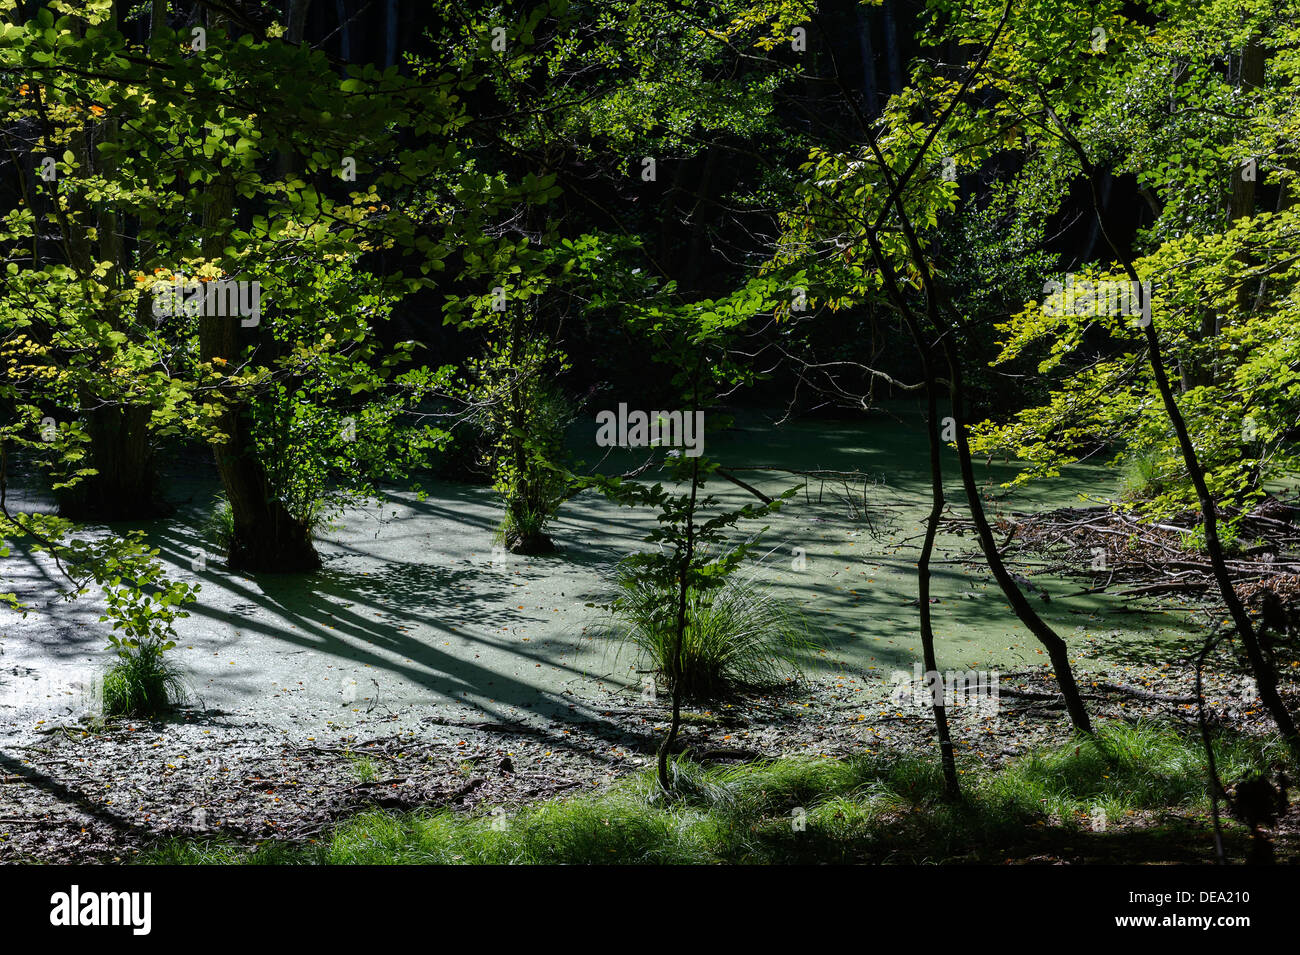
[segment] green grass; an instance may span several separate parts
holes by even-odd
[[[235,535],[233,511],[228,498],[223,494],[215,500],[212,509],[203,522],[202,529],[204,536],[223,552],[228,551]]]
[[[684,697],[690,700],[717,700],[739,690],[768,688],[798,674],[797,653],[811,648],[807,625],[793,604],[770,593],[754,583],[731,577],[719,586],[702,592],[692,589],[687,596],[687,623],[683,639],[680,670]],[[645,580],[632,567],[625,565],[618,570],[617,583],[621,593],[613,605],[613,637],[635,648],[656,672],[667,677],[675,644],[676,617],[670,610],[678,605],[676,592]]]
[[[248,848],[228,839],[167,841],[144,854],[140,861],[151,864],[442,864],[737,863],[1000,860],[1009,849],[1046,842],[1062,845],[1118,837],[1087,831],[1095,808],[1103,808],[1113,826],[1141,813],[1146,827],[1172,824],[1151,817],[1179,813],[1156,850],[1177,854],[1188,850],[1187,826],[1204,835],[1209,822],[1192,819],[1207,807],[1204,761],[1197,739],[1156,727],[1113,723],[1103,726],[1098,741],[1083,740],[1020,759],[999,772],[964,772],[965,801],[955,804],[942,800],[942,781],[936,761],[910,756],[864,756],[848,760],[781,760],[727,768],[706,768],[682,761],[675,764],[676,793],[670,798],[660,792],[651,772],[629,777],[601,794],[540,802],[507,811],[500,807],[470,814],[437,809],[400,813],[367,811],[344,822],[320,843],[294,846],[271,842]],[[1280,757],[1275,743],[1239,737],[1224,741],[1216,751],[1226,783]]]
[[[364,782],[373,782],[379,778],[379,768],[373,759],[365,756],[357,756],[352,758],[352,769],[359,781]]]
[[[179,668],[166,657],[165,650],[155,644],[144,643],[120,651],[115,662],[104,675],[102,682],[102,709],[105,717],[151,718],[160,715],[173,705],[185,701],[186,693]]]
[[[1169,482],[1163,462],[1158,454],[1152,451],[1143,451],[1128,454],[1120,462],[1120,491],[1121,497],[1132,500],[1148,500],[1157,496],[1167,489]]]

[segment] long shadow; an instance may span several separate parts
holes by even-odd
[[[476,625],[508,626],[525,620],[506,606],[505,594],[483,592],[482,575],[495,573],[486,567],[467,568],[394,562],[382,573],[358,574],[323,570],[301,575],[259,575],[254,585],[234,576],[221,581],[230,596],[243,596],[297,626],[301,632],[288,631],[271,623],[237,616],[208,602],[192,607],[190,612],[294,645],[389,672],[446,699],[473,708],[503,725],[518,723],[505,709],[510,706],[551,720],[583,725],[585,733],[622,739],[628,731],[620,725],[589,713],[572,712],[569,699],[402,633],[402,626],[419,623],[439,636],[490,646],[493,650],[583,677],[585,672],[556,661],[543,652],[504,646],[452,627],[434,614],[413,612],[409,607],[453,606],[460,617],[473,614]],[[367,608],[382,624],[337,601],[341,600]],[[398,663],[378,651],[400,656],[408,663]],[[553,734],[558,745],[571,746],[560,734]]]
[[[152,837],[150,829],[118,814],[106,807],[91,800],[87,795],[22,761],[0,752],[0,767],[11,774],[19,776],[28,784],[47,793],[62,802],[76,806],[81,812],[109,826],[120,833],[128,833],[138,837]]]
[[[255,630],[267,636],[394,673],[445,698],[466,704],[465,694],[485,696],[540,714],[539,698],[551,704],[556,717],[569,718],[568,700],[406,636],[397,628],[420,624],[440,634],[470,643],[481,643],[513,656],[583,675],[581,671],[547,657],[542,651],[506,647],[451,627],[438,612],[415,613],[413,607],[442,608],[473,620],[472,626],[496,629],[525,622],[525,617],[508,608],[509,582],[536,580],[544,575],[519,564],[507,576],[493,570],[490,564],[460,567],[388,561],[377,574],[343,573],[326,570],[306,575],[260,575],[252,587],[234,575],[198,574],[210,590],[188,609],[192,615],[207,617],[239,630]],[[163,529],[148,525],[150,542],[163,558],[182,566],[203,544],[198,531],[180,522]],[[301,636],[241,613],[240,597],[248,609],[272,611],[303,628]],[[48,641],[50,651],[79,657],[91,648],[88,641],[60,639]],[[477,701],[476,706],[492,718],[509,721],[507,713]],[[338,604],[340,600],[371,608],[378,621]],[[381,649],[416,662],[414,666],[399,665],[377,653]],[[85,602],[76,611],[86,621],[97,620],[98,611]],[[483,576],[502,577],[501,588],[484,593]],[[49,575],[33,555],[26,554],[34,572],[49,581]],[[225,592],[216,594],[220,607],[213,599],[213,583]]]

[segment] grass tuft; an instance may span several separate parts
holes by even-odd
[[[681,653],[681,675],[684,698],[692,700],[717,700],[741,690],[768,688],[799,674],[796,654],[811,648],[806,624],[796,607],[749,582],[732,577],[717,587],[687,593],[687,623]],[[615,636],[638,650],[656,672],[667,680],[675,641],[675,616],[664,613],[664,606],[676,606],[676,592],[646,580],[626,564],[616,574],[620,595],[613,605]]]
[[[235,535],[234,520],[232,507],[226,495],[220,495],[215,501],[211,511],[203,522],[203,534],[223,553],[228,552]]]
[[[173,705],[184,702],[187,696],[179,668],[166,658],[164,649],[156,643],[144,642],[120,649],[116,661],[105,674],[102,683],[102,706],[105,717],[153,718],[161,714]]]

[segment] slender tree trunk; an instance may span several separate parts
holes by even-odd
[[[681,678],[681,656],[687,622],[687,611],[690,571],[694,556],[694,515],[699,484],[699,457],[693,459],[690,497],[687,513],[686,540],[683,552],[679,579],[677,615],[670,677],[672,681],[672,709],[670,727],[657,752],[658,785],[666,792],[672,791],[668,770],[668,759],[680,729],[683,682]]]
[[[288,0],[286,15],[286,26],[285,39],[292,44],[299,45],[303,42],[306,20],[311,0]],[[297,156],[287,145],[279,152],[276,162],[276,173],[278,178],[285,179],[298,168]]]
[[[875,56],[871,33],[872,25],[868,13],[862,3],[854,3],[854,9],[859,45],[859,50],[862,63],[862,92],[867,115],[873,117],[880,115],[875,64]]]
[[[868,146],[892,193],[884,208],[893,205],[908,246],[910,256],[921,277],[928,316],[943,345],[950,369],[950,388],[957,448],[964,489],[986,561],[1017,617],[1046,649],[1073,725],[1080,731],[1092,733],[1092,726],[1072,672],[1065,642],[1038,616],[1007,571],[987,521],[975,479],[961,413],[963,398],[961,363],[953,341],[955,329],[942,320],[938,286],[901,199],[902,188],[918,168],[939,127],[935,128],[899,182],[884,158],[868,120],[857,111],[850,96],[849,101]],[[918,350],[924,353],[928,349],[921,323],[902,292],[894,272],[880,244],[876,225],[846,209],[847,218],[862,220],[874,262],[883,279],[886,294],[906,324]],[[1014,0],[1008,0],[992,41],[986,46],[976,65],[938,124],[941,128],[983,65],[994,43],[1009,20]]]
[[[1230,222],[1255,215],[1257,200],[1258,157],[1249,157],[1254,163],[1250,175],[1246,175],[1243,169],[1239,168],[1233,178],[1233,189],[1228,211]],[[1244,97],[1264,85],[1267,60],[1266,52],[1256,39],[1247,45],[1242,58],[1242,68],[1239,86]],[[1248,318],[1254,308],[1258,308],[1262,301],[1267,280],[1261,277],[1253,293],[1250,285],[1245,282],[1240,283],[1237,293],[1238,306],[1242,315]],[[1217,314],[1214,318],[1214,335],[1221,333],[1220,318]],[[1251,267],[1248,256],[1243,255],[1240,259],[1243,270]],[[1280,195],[1285,195],[1290,191],[1284,188],[1279,190]]]
[[[167,27],[168,0],[152,0],[149,34],[150,40],[150,50],[152,54],[159,55],[163,52],[162,45],[162,31]]]
[[[159,210],[145,207],[136,211],[140,235],[137,249],[138,257],[137,266],[148,275],[155,264],[156,243],[144,238],[143,234],[152,229],[156,229],[160,216]],[[151,55],[161,57],[165,51],[164,32],[168,25],[168,0],[152,0],[149,28],[149,46]],[[149,320],[151,316],[149,305],[142,300],[139,314],[140,320]],[[146,174],[146,184],[153,185],[152,178]]]
[[[702,281],[707,284],[708,278],[702,279],[702,274],[713,271],[709,266],[709,227],[706,216],[700,214],[703,198],[698,198],[690,214],[692,226],[688,243],[687,260],[682,263],[680,285],[686,288],[700,288]],[[702,197],[710,195],[719,164],[720,150],[711,144],[706,151],[695,196]],[[666,263],[672,261],[668,256],[659,261]],[[708,292],[713,295],[713,289],[709,287]],[[670,250],[666,246],[665,253]]]
[[[936,307],[931,315],[944,342],[949,366],[952,416],[962,481],[972,518],[986,563],[1017,617],[1044,647],[1047,653],[1073,725],[1080,731],[1092,733],[1091,722],[1074,678],[1065,642],[1034,610],[1007,570],[986,517],[975,477],[961,411],[963,397],[960,361],[950,343],[952,330],[939,320]],[[927,347],[920,323],[903,297],[874,232],[868,232],[868,238],[876,263],[886,277],[886,288],[891,299],[902,315],[917,348],[924,351]],[[933,277],[919,261],[928,297],[934,295]],[[912,231],[909,223],[904,226],[905,233]],[[900,213],[900,218],[906,223],[906,216]]]
[[[1231,581],[1217,529],[1217,509],[1204,478],[1204,474],[1166,374],[1154,325],[1153,320],[1145,326],[1150,365],[1168,417],[1175,431],[1185,464],[1193,483],[1202,515],[1206,545],[1215,579],[1222,598],[1235,625],[1254,675],[1261,703],[1274,721],[1296,759],[1300,761],[1300,734],[1279,693],[1277,674],[1264,655],[1248,615]],[[1131,265],[1127,263],[1131,276],[1137,276]]]
[[[336,12],[340,26],[340,55],[342,60],[351,61],[351,38],[350,25],[346,7],[346,0],[335,0]]]
[[[942,319],[939,306],[939,291],[911,222],[899,198],[895,198],[895,210],[914,264],[920,273],[930,322],[941,340],[949,369],[949,385],[955,440],[963,486],[981,547],[990,570],[1017,617],[1045,648],[1072,723],[1080,731],[1092,733],[1091,722],[1074,678],[1065,641],[1038,615],[1006,569],[983,508],[969,450],[963,415],[964,392],[961,361],[953,340],[956,331]],[[881,271],[889,297],[904,319],[918,349],[927,349],[921,324],[902,293],[893,270],[885,256],[874,228],[866,232],[876,265]],[[894,193],[900,191],[875,139],[868,137],[869,146]]]
[[[1089,234],[1088,242],[1083,257],[1084,262],[1093,260],[1100,237],[1098,225],[1094,222]],[[1113,178],[1108,176],[1103,183],[1101,199],[1104,206],[1108,207],[1112,190]]]
[[[886,56],[890,86],[889,95],[899,92],[903,89],[904,83],[899,47],[899,33],[893,10],[894,0],[884,0],[881,6],[886,47]]]
[[[1148,350],[1148,362],[1167,417],[1174,430],[1183,460],[1196,494],[1203,522],[1205,542],[1215,580],[1222,599],[1241,641],[1254,676],[1261,703],[1275,723],[1295,758],[1300,761],[1300,738],[1294,721],[1279,693],[1277,674],[1264,655],[1251,621],[1233,586],[1218,533],[1217,507],[1205,480],[1204,472],[1169,381],[1150,303],[1144,300],[1143,314],[1146,318],[1143,328]],[[1114,239],[1106,225],[1096,189],[1096,171],[1081,144],[1058,122],[1065,141],[1076,154],[1092,188],[1094,207],[1107,243],[1131,280],[1140,288],[1140,278],[1133,265],[1132,258]]]
[[[1246,97],[1264,85],[1267,60],[1265,48],[1255,39],[1247,44],[1242,53],[1238,92]],[[1246,178],[1239,174],[1234,177],[1228,213],[1230,222],[1251,215],[1255,209],[1256,187],[1255,177]],[[1257,163],[1261,157],[1242,157],[1236,157],[1238,164],[1249,158],[1255,159]]]
[[[312,0],[289,0],[286,18],[286,39],[293,44],[301,44],[304,38],[306,21],[310,6]]]
[[[931,490],[931,507],[927,516],[925,535],[917,565],[920,626],[924,661],[927,673],[938,673],[930,600],[930,562],[945,502],[936,396],[937,384],[934,378],[932,361],[928,353],[924,351],[921,356],[926,384]],[[945,794],[952,799],[960,798],[960,789],[955,764],[954,748],[949,728],[944,697],[940,695],[931,701],[945,784]]]
[[[395,65],[397,61],[399,14],[397,0],[387,0],[386,5],[385,58],[385,67]]]
[[[1229,222],[1253,215],[1256,203],[1256,179],[1259,173],[1256,167],[1249,176],[1243,174],[1246,160],[1253,160],[1257,167],[1260,157],[1234,156],[1232,163],[1233,172],[1227,214]],[[1237,58],[1239,65],[1236,86],[1239,97],[1247,97],[1264,83],[1267,58],[1265,50],[1256,39],[1252,39]],[[1190,387],[1214,385],[1217,380],[1216,359],[1212,350],[1211,356],[1194,362],[1190,370],[1180,370],[1184,394]],[[1204,309],[1200,317],[1200,340],[1208,342],[1220,334],[1220,317],[1214,309]],[[1247,285],[1242,282],[1237,291],[1238,302],[1243,311],[1249,310],[1251,294]],[[1249,267],[1249,262],[1242,261],[1243,268]]]
[[[973,468],[962,409],[963,399],[962,375],[959,356],[951,342],[951,329],[943,331],[951,379],[951,408],[954,421],[955,442],[962,479],[971,514],[986,562],[1017,617],[1045,648],[1072,723],[1080,731],[1092,733],[1092,725],[1070,665],[1067,644],[1033,608],[1006,568],[984,510]]]

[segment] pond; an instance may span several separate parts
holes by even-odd
[[[558,553],[537,558],[506,554],[494,541],[501,511],[490,488],[426,479],[424,500],[405,490],[388,491],[382,501],[342,512],[318,536],[323,568],[311,574],[246,576],[229,574],[201,530],[218,488],[203,458],[177,462],[169,479],[170,497],[183,502],[173,517],[145,527],[171,575],[203,584],[198,601],[178,627],[177,658],[188,674],[196,705],[263,716],[274,725],[346,724],[378,708],[500,720],[554,717],[597,697],[638,692],[640,662],[605,633],[613,568],[655,524],[655,514],[618,506],[589,490],[566,503],[552,529]],[[818,647],[800,661],[810,680],[884,680],[920,659],[915,564],[928,495],[926,438],[918,411],[899,403],[863,422],[807,421],[776,424],[777,413],[745,412],[725,432],[709,434],[705,451],[764,494],[775,494],[806,479],[783,471],[861,471],[858,481],[812,480],[768,525],[745,573],[801,607]],[[51,601],[57,578],[46,560],[15,549],[0,568],[35,613],[0,617],[0,703],[20,722],[74,717],[90,709],[92,678],[108,657],[97,600]],[[1046,662],[1037,642],[1021,627],[980,562],[962,559],[976,551],[974,538],[943,535],[933,569],[934,616],[940,668],[1015,671]],[[1105,595],[1079,595],[1083,582],[1038,577],[1034,605],[1068,642],[1082,671],[1172,660],[1190,646],[1187,616]],[[977,461],[991,512],[1059,507],[1115,491],[1116,475],[1104,465],[1074,467],[1059,479],[1009,494],[997,486],[1015,473],[1013,465]],[[612,472],[639,463],[636,453],[596,448],[594,424],[572,434],[576,454]],[[718,478],[708,486],[723,507],[742,503],[750,493]],[[958,484],[949,480],[953,514],[966,513]],[[946,474],[956,477],[955,456],[945,453]]]

